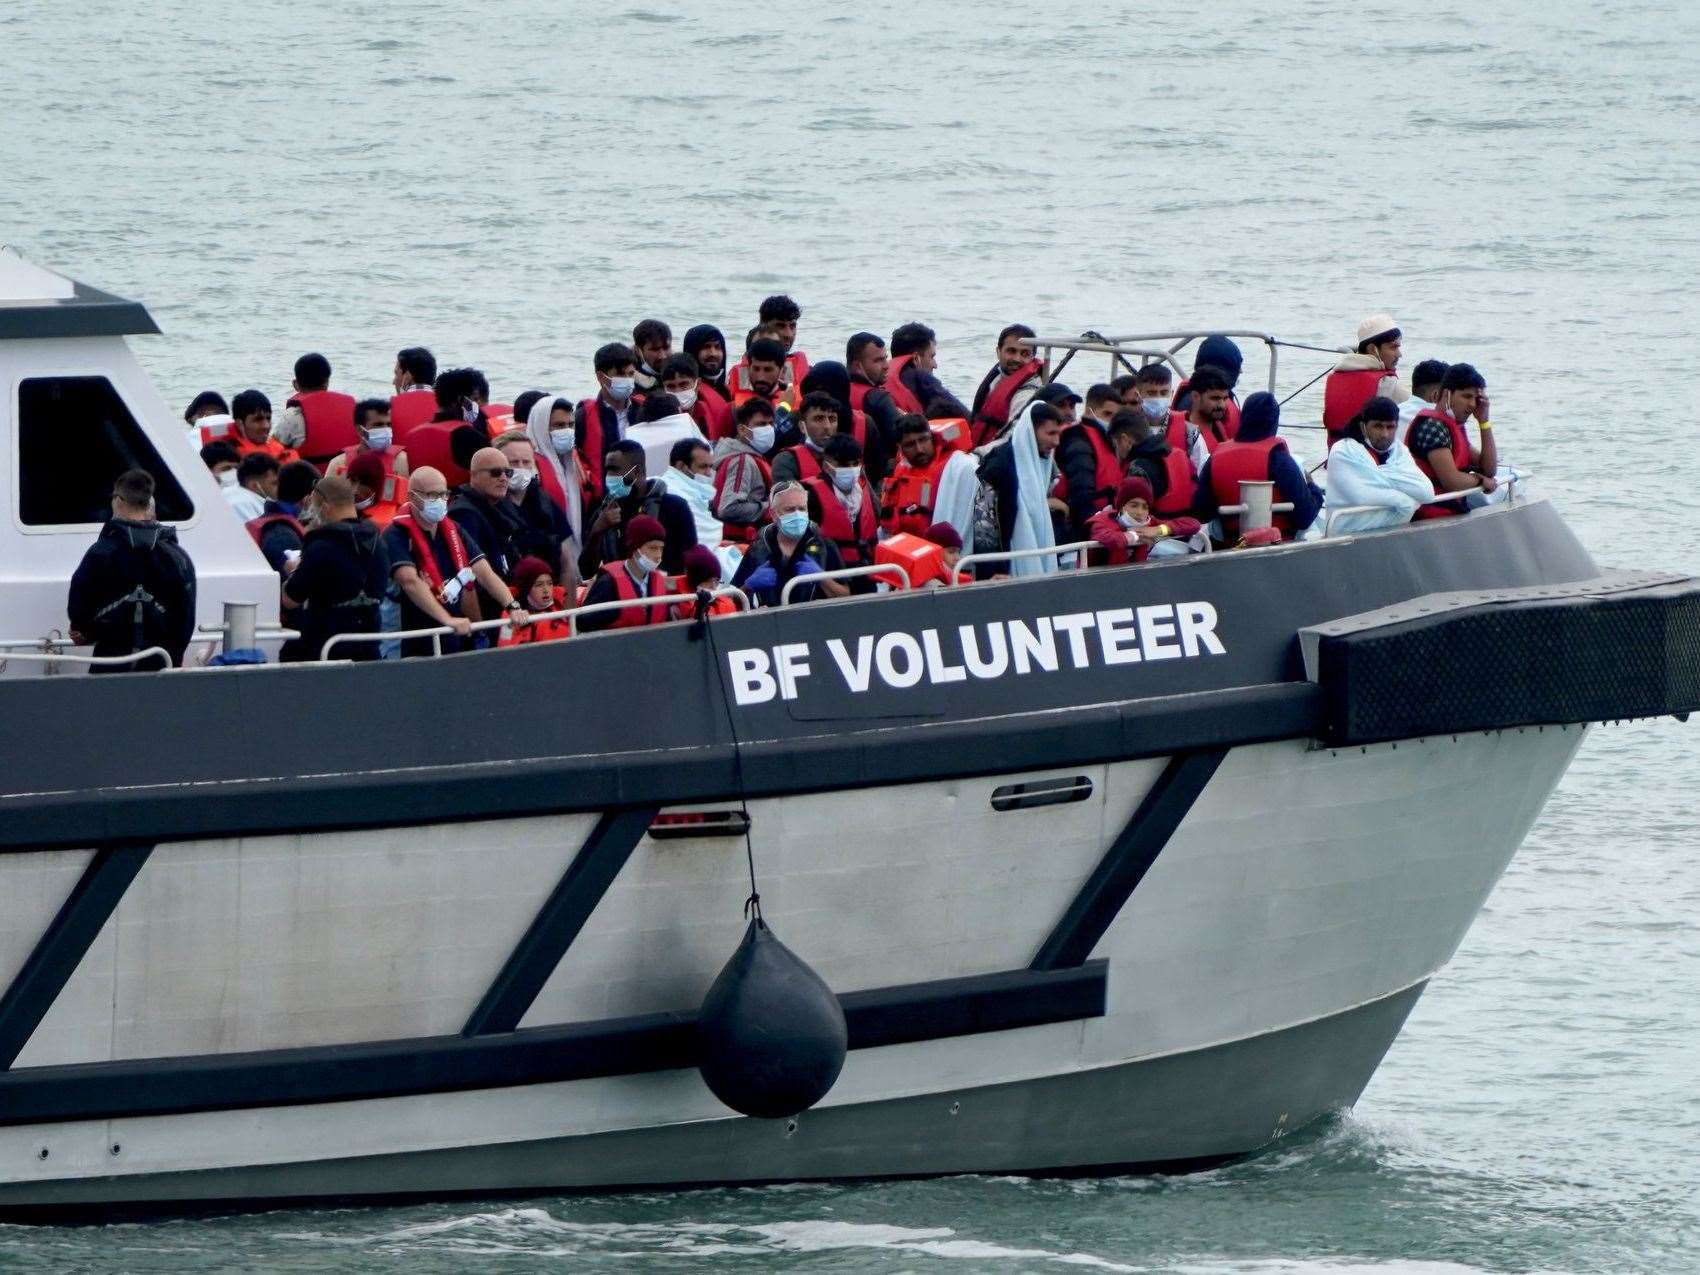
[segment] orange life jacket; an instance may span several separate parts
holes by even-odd
[[[354,425],[355,398],[346,394],[326,389],[295,394],[289,401],[300,409],[305,425],[305,437],[299,449],[301,456],[323,470],[331,458],[338,452],[358,443],[359,437]]]
[[[1446,425],[1450,438],[1450,448],[1455,467],[1461,472],[1468,472],[1477,459],[1463,425],[1449,413],[1432,406],[1417,413],[1406,436],[1406,441],[1419,469],[1428,477],[1438,493],[1442,488],[1435,473],[1426,456],[1418,453],[1412,440],[1417,422],[1425,418],[1440,420]],[[1413,521],[1462,515],[1466,511],[1461,498],[1418,506],[1413,516]]]
[[[469,481],[469,471],[454,458],[450,440],[453,431],[462,425],[459,421],[429,422],[410,431],[407,449],[410,471],[430,466],[442,473],[448,486],[452,489]]]
[[[1061,437],[1065,438],[1072,432],[1084,430],[1094,452],[1095,466],[1092,500],[1095,507],[1112,500],[1126,470],[1108,440],[1104,429],[1083,420],[1065,428]],[[1067,501],[1067,478],[1060,475],[1053,487],[1052,496]]]
[[[1327,430],[1327,442],[1330,449],[1344,436],[1344,428],[1363,408],[1376,393],[1382,380],[1391,374],[1384,368],[1336,370],[1330,373],[1325,381],[1324,396],[1323,423]]]
[[[863,476],[858,479],[862,494],[862,502],[853,526],[848,510],[831,481],[823,475],[806,479],[804,485],[815,493],[821,511],[820,530],[823,536],[837,545],[845,566],[862,565],[869,560],[878,532],[877,501]]]
[[[1271,460],[1277,450],[1285,450],[1286,443],[1276,435],[1253,442],[1229,441],[1222,443],[1212,455],[1209,465],[1212,489],[1219,507],[1241,504],[1240,481],[1269,481],[1271,477]],[[1232,515],[1220,515],[1226,541],[1233,542],[1239,540],[1239,517]],[[1284,539],[1292,539],[1293,523],[1289,513],[1275,513],[1271,520]]]
[[[262,544],[265,530],[272,525],[286,525],[293,529],[297,536],[304,539],[306,533],[304,528],[297,518],[283,512],[272,512],[249,520],[245,526],[257,546]]]
[[[291,463],[299,459],[298,453],[269,437],[262,443],[256,444],[251,442],[237,429],[227,441],[233,442],[242,458],[253,453],[264,453],[275,458],[280,466]]]
[[[1167,485],[1163,495],[1154,501],[1151,512],[1160,518],[1169,518],[1184,515],[1190,511],[1196,495],[1197,479],[1190,457],[1185,450],[1171,446],[1163,458],[1166,469]]]
[[[801,357],[796,351],[786,357],[793,374],[788,385],[783,375],[780,383],[767,399],[777,408],[782,404],[794,413],[797,409],[801,398],[800,384],[803,376],[798,375],[795,360]],[[750,382],[747,356],[731,368],[727,379],[732,395],[732,405],[734,410],[748,400],[759,396]],[[806,375],[808,365],[806,358],[802,360],[802,372]]]
[[[880,525],[889,534],[904,532],[920,537],[932,523],[939,478],[951,452],[939,448],[931,465],[919,469],[902,459],[882,486],[879,516]],[[914,513],[902,512],[914,506]]]
[[[565,639],[571,635],[571,625],[569,619],[563,618],[534,622],[523,628],[512,627],[503,629],[498,640],[498,646],[513,646]],[[566,609],[563,586],[556,586],[553,590],[553,598],[550,610],[557,611]]]

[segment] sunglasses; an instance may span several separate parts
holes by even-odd
[[[473,473],[494,476],[499,476],[511,478],[515,471],[512,467],[490,467],[474,471]]]

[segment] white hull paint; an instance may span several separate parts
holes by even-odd
[[[853,1151],[798,1165],[784,1138],[671,1166],[609,1156],[606,1175],[566,1157],[553,1174],[537,1153],[563,1139],[756,1125],[730,1116],[691,1070],[325,1104],[0,1128],[0,1206],[76,1199],[261,1198],[299,1193],[528,1188],[865,1173],[1062,1167],[1247,1152],[1317,1113],[1271,1078],[1267,1127],[1197,1114],[1183,1137],[1114,1126],[1081,1134],[1077,1159],[1041,1128],[1048,1086],[1074,1079],[1070,1108],[1131,1065],[1160,1066],[1175,1100],[1187,1101],[1191,1057],[1306,1030],[1410,998],[1452,954],[1579,745],[1582,728],[1531,728],[1330,751],[1298,739],[1233,749],[1093,954],[1110,961],[1104,1018],[853,1051],[834,1090],[802,1126],[829,1126],[832,1109],[899,1112],[905,1099],[960,1093],[1029,1094],[1034,1104],[990,1146],[893,1158]],[[591,815],[293,837],[256,837],[158,846],[16,1067],[340,1043],[455,1032],[584,839]],[[1156,759],[751,802],[754,851],[766,912],[776,931],[839,992],[1023,968],[1163,768]],[[740,839],[643,840],[542,992],[523,1026],[693,1009],[740,937],[747,882]],[[991,790],[1012,782],[1085,774],[1094,786],[1089,801],[993,813]],[[32,885],[37,913],[50,914],[87,855],[8,855],[5,872]],[[1375,1018],[1351,1072],[1314,1091],[1353,1100],[1404,1014]],[[42,918],[22,915],[0,937],[0,976],[17,969]],[[489,1153],[476,1172],[451,1158],[437,1177],[372,1167],[482,1148]],[[1200,1060],[1197,1096],[1207,1096],[1212,1068]],[[211,1170],[239,1171],[214,1187]]]

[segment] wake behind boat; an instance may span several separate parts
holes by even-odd
[[[0,405],[8,526],[5,778],[0,783],[6,923],[0,930],[0,1206],[29,1218],[50,1210],[946,1173],[1190,1167],[1247,1153],[1356,1100],[1432,975],[1448,960],[1593,723],[1700,707],[1700,584],[1687,576],[1600,570],[1547,501],[1529,497],[1381,533],[735,613],[438,658],[189,668],[101,677],[59,675],[86,658],[52,643],[67,579],[98,527],[33,519],[42,430],[109,464],[90,491],[137,464],[183,500],[170,522],[199,570],[201,643],[211,645],[226,602],[276,604],[277,581],[123,343],[154,327],[140,306],[21,269],[0,315],[0,362],[16,390]],[[837,997],[849,1052],[824,1099],[788,1118],[737,1116],[704,1082],[697,1010],[738,941],[753,867],[768,921]],[[572,688],[571,714],[547,711],[551,687]],[[513,687],[536,697],[536,712],[508,711]]]

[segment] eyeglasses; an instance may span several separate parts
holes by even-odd
[[[449,493],[446,488],[433,491],[425,491],[414,487],[409,493],[424,501],[447,497]]]
[[[473,471],[476,474],[483,474],[492,476],[511,477],[515,472],[513,468],[509,467],[491,467]]]

